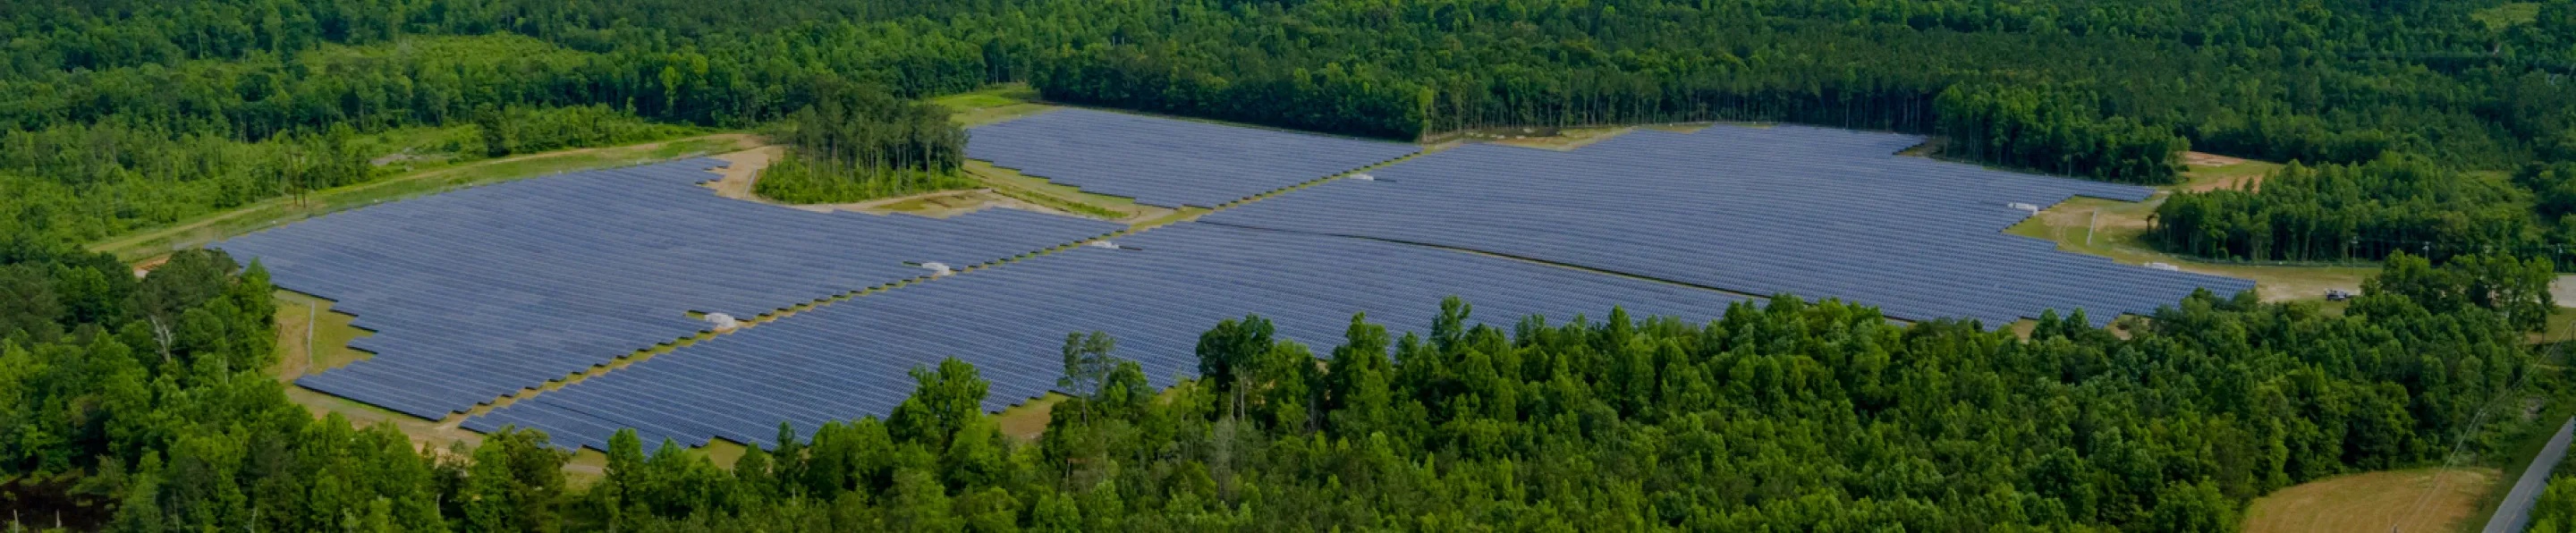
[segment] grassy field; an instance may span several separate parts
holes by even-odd
[[[736,151],[758,141],[747,135],[727,133],[617,147],[581,149],[525,155],[429,168],[348,186],[315,192],[302,198],[276,198],[158,229],[143,231],[93,244],[91,249],[111,253],[131,262],[164,254],[173,249],[194,246],[322,214],[463,187],[569,171],[643,163],[689,155]]]
[[[1056,393],[1050,393],[1042,397],[1021,403],[1001,412],[990,415],[1001,433],[1022,442],[1033,442],[1042,435],[1051,418],[1053,408],[1069,397]]]
[[[2413,531],[2460,531],[2478,526],[2484,513],[2478,506],[2495,487],[2495,480],[2507,478],[2499,470],[2488,468],[2421,469],[2362,473],[2329,478],[2294,486],[2254,500],[2245,513],[2245,533],[2321,533]]]
[[[1133,199],[1085,192],[1074,186],[1057,184],[1045,179],[1025,175],[1016,170],[996,166],[984,161],[969,160],[964,167],[968,175],[983,183],[999,194],[1037,205],[1084,215],[1122,221],[1140,221],[1159,218],[1171,213],[1173,209],[1137,204]]]
[[[1037,102],[1038,92],[1024,84],[1006,84],[971,92],[934,98],[932,103],[947,107],[953,111],[952,120],[966,126],[973,126],[1003,121],[1048,111],[1056,108]]]
[[[269,372],[285,385],[284,391],[289,400],[303,406],[317,418],[336,414],[361,426],[392,422],[417,444],[441,449],[461,441],[469,446],[479,441],[478,436],[455,427],[452,421],[427,420],[293,385],[294,379],[370,357],[368,353],[348,347],[350,341],[370,333],[351,325],[354,316],[330,311],[330,301],[294,292],[281,290],[275,293],[279,359]]]
[[[275,293],[278,312],[276,319],[279,336],[280,359],[275,372],[281,380],[289,380],[371,357],[369,353],[348,347],[351,340],[371,334],[351,324],[355,316],[331,311],[331,301],[296,292],[280,290]]]
[[[2376,266],[2269,265],[2209,262],[2158,251],[2143,242],[2153,212],[2174,191],[2241,187],[2253,184],[2281,165],[2266,162],[2195,158],[2198,163],[2190,167],[2185,184],[2165,187],[2145,202],[2127,202],[2079,197],[2060,204],[2008,229],[2007,233],[2055,241],[2062,250],[2108,257],[2125,264],[2166,263],[2187,271],[2256,280],[2258,294],[2270,301],[2321,299],[2326,289],[2358,290],[2362,281],[2377,270]]]

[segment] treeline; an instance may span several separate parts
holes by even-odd
[[[2558,474],[2550,480],[2531,510],[2531,521],[2525,533],[2565,533],[2576,532],[2576,478]]]
[[[2306,165],[2295,162],[2269,175],[2252,187],[2175,193],[2157,208],[2150,239],[2167,250],[2209,257],[2291,261],[2379,260],[2400,251],[2439,260],[2459,255],[2505,253],[2546,258],[2565,269],[2573,265],[2560,248],[2569,240],[2546,232],[2534,215],[2530,194],[2505,181],[2476,176],[2418,157],[2392,155],[2364,163]],[[2525,170],[2529,183],[2555,180],[2556,172]]]
[[[1953,85],[2081,85],[2101,88],[2101,111],[2148,129],[2175,132],[2205,150],[2279,160],[2360,162],[2394,149],[2474,168],[2505,168],[2568,148],[2570,90],[2549,80],[2571,62],[2560,37],[2541,34],[2571,29],[2564,1],[2540,5],[2541,16],[2495,28],[2476,18],[2485,2],[2390,5],[2332,1],[2306,11],[2262,3],[2139,0],[2088,4],[1899,1],[1818,5],[1766,2],[1592,2],[1468,1],[1382,5],[1351,2],[1243,3],[1100,7],[1090,21],[1130,14],[1108,37],[1078,42],[1073,50],[1040,55],[1047,74],[1034,80],[1051,98],[1108,102],[1149,101],[1177,112],[1355,134],[1402,137],[1480,127],[1718,120],[1771,120],[1917,132],[1935,131],[1934,98]],[[1338,84],[1360,88],[1313,99],[1296,91]],[[1270,97],[1266,105],[1210,97],[1231,91]],[[1354,109],[1418,109],[1420,113],[1358,113]]]
[[[1339,345],[1320,349],[1284,340],[1259,316],[1216,324],[1197,344],[1200,378],[1159,395],[1107,335],[1072,335],[1064,345],[1063,398],[1036,442],[1007,438],[979,408],[988,390],[975,368],[953,360],[914,372],[918,388],[891,416],[780,431],[776,448],[748,450],[728,467],[675,442],[647,443],[624,431],[612,437],[604,479],[577,489],[562,469],[571,456],[529,430],[492,433],[473,449],[419,450],[388,424],[361,430],[290,404],[264,369],[276,357],[265,273],[210,252],[185,252],[139,282],[111,257],[13,244],[0,283],[14,298],[1,339],[1,460],[18,520],[128,531],[228,529],[410,531],[451,530],[1286,530],[1437,529],[1501,523],[1534,529],[1803,530],[2032,528],[2230,531],[2246,499],[2320,476],[2439,462],[2456,449],[2490,451],[2555,424],[2476,414],[2566,389],[2522,341],[2513,310],[2549,302],[2509,277],[2511,269],[2475,270],[2398,260],[2340,315],[2313,305],[2195,295],[2116,335],[2076,317],[2043,316],[2026,340],[1957,321],[1893,325],[1870,308],[1779,297],[1767,305],[1739,304],[1709,323],[1629,317],[1484,326],[1466,303],[1450,300],[1424,334],[1399,334],[1355,316]]]
[[[1206,530],[1437,529],[1502,524],[1525,529],[1794,530],[2124,529],[2228,532],[2247,498],[2320,476],[2438,461],[2479,409],[2508,394],[2535,362],[2497,315],[2475,305],[2437,314],[2377,285],[2344,316],[2324,316],[2314,306],[2195,295],[2125,340],[2076,318],[2045,317],[2029,342],[1955,321],[1894,327],[1867,308],[1779,299],[1765,308],[1744,303],[1708,325],[1612,314],[1606,322],[1476,327],[1466,304],[1450,301],[1428,335],[1395,337],[1359,316],[1323,366],[1308,347],[1278,339],[1260,317],[1224,322],[1200,337],[1200,378],[1156,402],[1137,392],[1144,377],[1100,335],[1067,339],[1065,399],[1037,444],[1015,447],[973,411],[984,390],[971,367],[954,362],[916,372],[920,388],[892,417],[824,426],[809,442],[782,426],[779,449],[746,453],[728,473],[665,442],[649,456],[625,433],[612,442],[610,479],[582,503],[605,529]],[[2536,429],[2537,425],[2470,431],[2472,449]]]
[[[0,131],[63,136],[105,128],[160,140],[86,145],[88,164],[129,170],[117,180],[59,179],[53,170],[0,171],[0,187],[43,192],[11,196],[2,212],[42,221],[70,211],[94,219],[74,239],[158,222],[141,213],[200,210],[231,197],[155,197],[140,190],[216,190],[215,169],[146,167],[136,146],[184,141],[214,152],[226,144],[312,137],[342,124],[363,135],[391,128],[471,123],[485,109],[598,106],[660,122],[734,128],[770,122],[811,103],[802,84],[823,76],[879,85],[906,98],[955,92],[998,81],[1029,81],[1051,99],[1357,135],[1407,138],[1475,128],[1717,120],[1776,121],[1983,137],[1985,148],[1958,155],[1994,163],[2127,181],[2159,182],[2177,135],[2201,151],[2312,164],[2361,164],[2404,152],[2449,168],[2503,170],[2545,158],[2576,159],[2576,89],[2561,81],[2576,63],[2576,7],[2562,0],[2506,9],[2492,1],[2399,3],[2338,0],[2297,7],[2256,1],[2121,0],[2075,4],[1994,0],[1904,0],[1862,3],[1485,0],[1398,3],[1013,0],[938,2],[767,0],[719,5],[662,0],[594,5],[506,0],[76,2],[13,0],[0,4],[0,34],[11,35],[0,77]],[[1945,118],[1935,101],[1952,87],[2084,88],[2092,99],[2037,98],[2040,108]],[[1969,111],[2021,109],[2016,96],[1997,93]],[[64,197],[154,198],[128,211],[103,200],[65,204]],[[19,221],[17,227],[52,235],[54,223]]]
[[[2117,182],[2165,185],[2179,181],[2180,154],[2188,149],[2188,142],[2162,127],[2149,126],[2125,117],[2100,117],[2095,94],[2056,90],[2051,88],[1959,85],[1942,92],[1933,107],[1948,141],[1941,153],[1990,163]]]
[[[899,99],[873,86],[859,86],[828,79],[815,84],[813,103],[789,115],[770,137],[789,147],[785,155],[762,171],[753,188],[759,196],[791,203],[841,203],[930,191],[973,187],[975,182],[961,175],[966,133],[948,118],[950,111],[938,105]]]
[[[671,137],[684,133],[685,129],[641,120],[603,105],[550,108],[509,107],[483,110],[475,114],[473,121],[483,156],[494,157],[571,148],[632,143]]]
[[[978,50],[951,38],[909,43],[884,38],[909,30],[882,25],[820,27],[717,50],[637,45],[594,52],[507,34],[472,37],[416,36],[353,47],[309,39],[311,48],[281,52],[251,51],[232,59],[188,59],[101,71],[42,72],[29,77],[1,78],[0,139],[0,191],[16,192],[0,199],[0,229],[82,242],[315,187],[353,183],[377,177],[365,162],[409,148],[328,154],[337,173],[313,178],[289,169],[321,158],[306,146],[344,130],[361,136],[419,128],[476,125],[481,147],[456,154],[467,158],[634,141],[676,134],[675,125],[746,127],[777,119],[810,103],[812,79],[842,77],[889,84],[907,93],[965,90],[984,83],[986,72],[956,61],[919,61],[914,51],[974,59]]]

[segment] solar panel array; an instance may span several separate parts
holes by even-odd
[[[1115,231],[1118,224],[1005,210],[989,210],[948,219],[808,211],[722,198],[694,185],[717,177],[705,170],[726,164],[711,158],[519,180],[338,213],[217,243],[240,260],[260,259],[281,287],[335,300],[334,310],[356,315],[354,325],[377,332],[351,343],[375,357],[297,380],[299,385],[417,416],[436,418],[708,328],[686,312],[724,313],[747,318],[820,298],[928,274],[907,262],[940,262],[960,266],[988,262]]]
[[[543,429],[566,445],[600,448],[616,428],[633,427],[651,444],[667,438],[695,445],[714,437],[769,446],[782,419],[808,431],[826,421],[885,414],[912,392],[908,369],[954,356],[976,365],[992,385],[985,409],[994,411],[1047,392],[1061,373],[1060,345],[1068,332],[1103,330],[1117,338],[1119,356],[1137,359],[1158,387],[1194,370],[1196,337],[1222,319],[1257,313],[1274,320],[1280,337],[1306,343],[1323,355],[1339,343],[1353,313],[1363,312],[1395,332],[1429,327],[1444,296],[1458,295],[1475,306],[1473,317],[1509,325],[1525,315],[1545,315],[1561,321],[1586,312],[1598,318],[1619,305],[1638,315],[1715,318],[1737,297],[1717,292],[1455,251],[1355,239],[1183,223],[1118,239],[1127,250],[1080,248],[1006,264],[999,267],[839,302],[687,347],[499,408],[464,425],[485,432],[509,425]]]
[[[1568,152],[1476,144],[1422,156],[1374,171],[1375,181],[1340,180],[1207,216],[1210,223],[1438,245],[1567,264],[1740,292],[1840,298],[1881,307],[1889,316],[1912,319],[1970,317],[1996,327],[2044,309],[2085,309],[2098,324],[2120,313],[2147,313],[2203,286],[2226,294],[2252,288],[2251,281],[2120,265],[2106,258],[2060,252],[2048,241],[2000,233],[2029,215],[2010,204],[2052,205],[2078,195],[2139,202],[2153,192],[2146,188],[1992,170],[1893,154],[1922,140],[1912,136],[1792,126],[1762,128],[1719,126],[1692,133],[1639,131]]]
[[[971,129],[966,156],[1094,193],[1133,198],[1139,203],[1167,207],[1195,206],[1210,207],[1405,156],[1419,150],[1415,145],[1287,132],[1081,109],[1064,109]]]

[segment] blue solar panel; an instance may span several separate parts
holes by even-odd
[[[1374,171],[1375,181],[1340,180],[1206,216],[1207,223],[1410,242],[1482,251],[1756,294],[1792,293],[1809,298],[1835,297],[1880,307],[1893,318],[1978,318],[1995,327],[2046,309],[2085,309],[2098,324],[2122,313],[2148,313],[2203,287],[2226,293],[2251,289],[2251,281],[2119,265],[2105,258],[2058,252],[2050,242],[2000,233],[2028,215],[2010,204],[2052,205],[2078,195],[2130,201],[2145,200],[2152,189],[1992,170],[1893,154],[1922,140],[1914,136],[1790,126],[1764,128],[1716,126],[1692,134],[1643,130],[1567,152],[1476,144],[1426,155]]]
[[[1095,193],[1132,198],[1143,204],[1170,207],[1190,206],[1211,207],[1408,155],[1418,150],[1415,145],[1334,137],[1079,109],[1065,109],[971,129],[966,156]]]
[[[602,448],[613,427],[636,427],[649,444],[668,438],[695,445],[714,437],[769,446],[782,419],[808,431],[824,422],[885,414],[912,392],[907,370],[953,356],[974,364],[992,384],[987,410],[997,410],[1050,391],[1060,373],[1060,344],[1069,332],[1103,330],[1117,338],[1120,356],[1138,360],[1158,387],[1194,372],[1196,337],[1220,320],[1256,312],[1275,321],[1280,337],[1307,343],[1321,356],[1339,343],[1353,313],[1363,312],[1397,332],[1429,327],[1444,296],[1460,296],[1475,306],[1474,318],[1508,324],[1534,314],[1564,320],[1586,312],[1601,317],[1617,305],[1639,316],[1664,315],[1696,320],[1717,317],[1738,297],[1718,292],[1454,251],[1366,240],[1183,223],[1118,239],[1125,250],[1081,248],[1004,264],[997,268],[855,298],[684,348],[495,410],[464,425],[485,432],[507,425],[544,429],[563,445]]]
[[[821,298],[928,274],[906,262],[940,262],[962,266],[997,260],[1118,230],[1118,224],[996,209],[946,219],[839,212],[819,213],[718,197],[698,184],[713,179],[721,160],[695,159],[516,181],[338,213],[214,244],[244,261],[260,259],[281,287],[335,300],[334,310],[356,315],[354,325],[377,332],[351,343],[375,357],[298,380],[299,385],[422,417],[437,418],[708,328],[686,312],[724,313],[747,318]]]

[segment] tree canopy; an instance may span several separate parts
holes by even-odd
[[[0,78],[0,229],[92,239],[274,195],[370,178],[361,161],[386,154],[313,149],[339,127],[361,136],[410,128],[475,125],[492,153],[615,141],[618,125],[552,134],[568,143],[513,141],[512,111],[586,106],[662,123],[739,129],[776,121],[812,105],[828,79],[879,87],[904,98],[954,93],[996,82],[1028,81],[1050,100],[1404,140],[1480,128],[1722,120],[1783,121],[1961,137],[1951,156],[2050,172],[2148,184],[2169,181],[2175,148],[2316,165],[2363,165],[2400,153],[2452,170],[2512,170],[2530,162],[2576,159],[2576,89],[2562,81],[2576,61],[2576,4],[2559,0],[2504,9],[2498,1],[2408,2],[2103,1],[1897,0],[1867,2],[1464,0],[1430,2],[989,0],[973,2],[758,0],[717,4],[663,0],[590,4],[504,0],[75,2],[15,0],[0,4],[0,32],[13,36]],[[939,166],[948,152],[888,151]],[[855,130],[920,131],[898,118]],[[2525,225],[2554,233],[2555,217]]]

